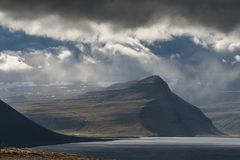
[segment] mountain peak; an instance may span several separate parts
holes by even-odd
[[[95,97],[106,99],[110,99],[108,98],[114,99],[114,98],[118,100],[123,99],[128,99],[130,100],[143,98],[141,99],[150,99],[163,98],[171,93],[171,91],[167,84],[163,79],[156,75],[155,75],[136,81],[131,81],[123,83],[118,83],[111,86],[107,88],[100,90],[96,92],[93,92]],[[89,92],[84,95],[91,98],[92,92]],[[97,97],[96,93],[98,93]]]
[[[142,87],[145,86],[144,88],[145,88],[148,89],[146,88],[153,90],[151,91],[155,92],[155,94],[160,92],[164,92],[166,93],[170,91],[168,84],[161,78],[159,76],[155,75],[148,77],[139,81],[138,80],[138,85]]]
[[[141,80],[140,81],[140,82],[147,83],[163,83],[167,85],[167,83],[161,78],[157,75],[153,75],[153,76],[148,77]]]

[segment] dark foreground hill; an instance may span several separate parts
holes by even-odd
[[[118,84],[113,85],[107,88],[97,91],[87,93],[79,97],[72,99],[36,103],[30,104],[27,110],[22,110],[23,113],[36,121],[49,128],[67,133],[84,134],[90,134],[104,136],[186,136],[209,135],[221,134],[214,126],[212,123],[199,109],[185,101],[173,93],[165,82],[159,76],[152,76],[141,80]],[[44,116],[43,112],[47,113]]]
[[[17,147],[30,147],[34,146],[47,145],[64,143],[84,140],[86,139],[75,138],[77,137],[66,136],[59,134],[58,134],[47,129],[30,120],[19,113],[8,105],[2,101],[0,99],[0,147],[12,146]]]

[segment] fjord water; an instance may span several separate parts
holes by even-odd
[[[150,138],[146,137],[147,138],[135,138],[121,139],[113,141],[103,142],[74,143],[69,144],[39,147],[41,149],[55,151],[66,152],[90,156],[100,157],[104,158],[108,160],[240,160],[240,138],[227,138],[205,137],[154,137]]]

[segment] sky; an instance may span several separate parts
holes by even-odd
[[[0,80],[1,84],[20,82],[49,83],[62,81],[67,82],[79,82],[94,83],[99,85],[138,79],[152,75],[158,75],[167,81],[172,90],[191,102],[206,101],[217,96],[223,92],[235,91],[237,94],[240,89],[239,79],[240,69],[240,2],[236,0],[150,0],[50,0],[20,0],[0,0]]]

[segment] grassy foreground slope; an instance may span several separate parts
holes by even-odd
[[[0,159],[3,160],[102,160],[99,158],[94,158],[82,156],[73,155],[69,154],[62,153],[48,152],[36,150],[30,149],[26,149],[10,148],[6,148],[4,149],[0,149]]]

